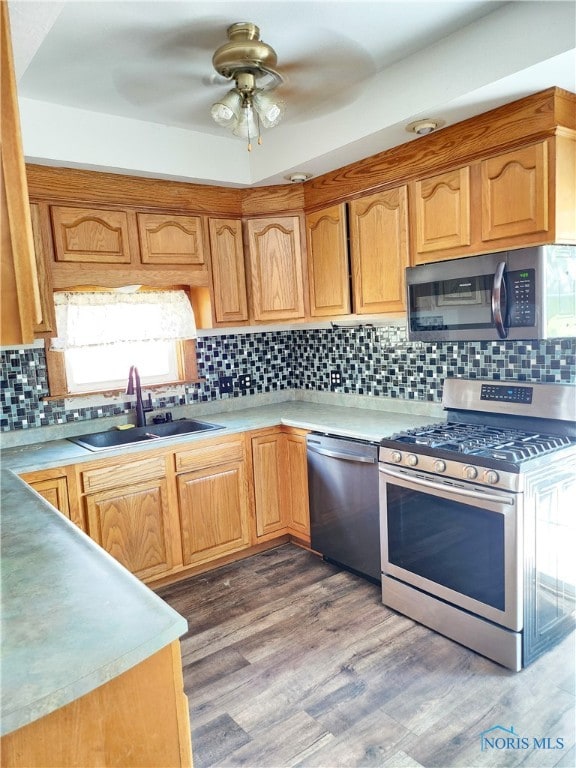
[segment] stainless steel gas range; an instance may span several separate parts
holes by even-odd
[[[515,671],[525,667],[574,628],[576,569],[576,387],[570,385],[447,379],[444,384],[443,405],[447,413],[447,422],[410,430],[381,441],[379,452],[382,578],[382,603]]]

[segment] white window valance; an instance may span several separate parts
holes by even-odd
[[[153,291],[126,293],[120,291],[74,292],[63,291],[54,293],[58,337],[52,340],[51,349],[61,350],[122,342],[163,341],[192,339],[197,336],[194,314],[189,300],[184,291]]]

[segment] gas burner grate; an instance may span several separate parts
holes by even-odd
[[[567,437],[525,432],[521,430],[474,424],[458,423],[450,423],[446,425],[416,428],[394,435],[386,444],[396,443],[399,448],[403,445],[417,451],[419,446],[431,449],[439,449],[444,452],[491,458],[517,464],[527,460],[559,449],[571,445],[572,441]]]

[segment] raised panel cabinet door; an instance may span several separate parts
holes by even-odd
[[[168,506],[167,480],[163,479],[156,479],[86,496],[86,506],[88,519],[89,535],[117,560],[139,578],[144,579],[169,571],[172,567],[170,516]]]
[[[203,265],[205,261],[202,224],[202,217],[160,214],[149,214],[137,213],[142,263],[160,265]]]
[[[420,256],[454,248],[464,248],[471,244],[471,231],[470,170],[468,166],[414,182],[415,250],[415,263],[431,260]]]
[[[64,514],[66,517],[70,517],[67,482],[66,477],[59,477],[31,482],[28,484],[33,488],[54,507]]]
[[[287,475],[289,480],[287,484],[287,492],[288,524],[291,533],[309,540],[310,536],[310,526],[306,440],[304,435],[284,434],[286,449]]]
[[[247,221],[248,245],[248,255],[252,295],[252,312],[255,320],[270,320],[300,318],[305,316],[305,308],[303,290],[303,260],[300,239],[300,226],[298,217],[280,217],[282,218],[256,219]]]
[[[214,304],[214,309],[216,322],[246,321],[248,317],[248,308],[241,220],[209,218],[209,226]]]
[[[2,2],[0,6],[0,93],[1,107],[0,207],[1,299],[0,345],[16,346],[33,343],[35,326],[42,322],[42,314],[30,216],[28,189],[22,144],[16,82],[12,52],[8,3]]]
[[[403,186],[351,201],[350,206],[350,221],[354,311],[361,314],[402,311],[405,307],[405,270],[409,262],[408,244],[407,187]]]
[[[128,217],[126,211],[103,210],[99,209],[52,206],[51,211],[56,261],[61,262],[128,264],[131,260]]]
[[[286,532],[288,524],[288,512],[286,500],[285,487],[289,479],[286,473],[286,464],[285,437],[282,433],[278,432],[273,434],[256,436],[252,438],[253,475],[254,486],[257,538],[273,533]]]
[[[482,204],[482,240],[486,241],[532,234],[547,231],[549,226],[548,187],[548,146],[546,141],[481,161]]]
[[[350,314],[350,288],[346,222],[346,208],[344,203],[306,215],[306,228],[310,300],[310,312],[312,316],[325,316]]]
[[[50,226],[48,208],[46,204],[31,203],[30,207],[36,266],[40,291],[39,296],[42,316],[41,321],[34,326],[35,333],[48,333],[56,330],[55,313],[52,291],[52,280],[49,266],[50,256],[52,251]]]
[[[245,462],[233,462],[180,475],[177,479],[180,513],[183,559],[185,566],[207,561],[245,548],[249,545],[248,508]]]

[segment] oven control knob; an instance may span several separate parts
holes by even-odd
[[[499,476],[497,472],[493,470],[490,470],[486,472],[484,476],[486,481],[491,484],[496,484],[499,480]]]
[[[434,465],[435,471],[440,473],[445,471],[446,469],[446,464],[444,461],[440,460],[435,460]]]
[[[391,458],[393,462],[397,463],[401,462],[402,456],[402,454],[398,451],[392,451],[391,456]]]
[[[464,474],[467,479],[472,480],[476,479],[478,475],[478,473],[477,469],[473,466],[468,465],[464,469]]]
[[[416,455],[412,454],[408,454],[406,459],[406,463],[410,466],[416,466],[418,463],[418,458]]]

